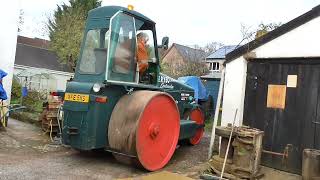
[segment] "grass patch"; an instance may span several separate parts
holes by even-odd
[[[39,119],[40,113],[34,112],[11,112],[10,115],[11,118],[19,120],[23,122],[27,122],[33,124],[40,125],[40,123]]]
[[[207,132],[211,132],[212,130],[214,118],[214,117],[215,116],[211,117],[207,119],[206,118],[205,125],[205,131]],[[222,112],[219,112],[218,120],[217,125],[218,126],[222,125],[221,124],[221,120]]]
[[[26,97],[22,97],[21,92],[21,87],[15,80],[13,83],[11,100],[11,104],[21,104],[22,101],[22,106],[24,106],[27,108],[22,110],[10,112],[10,117],[24,122],[28,122],[34,124],[38,124],[39,122],[39,117],[41,113],[43,110],[42,106],[45,99],[43,97],[41,93],[34,91],[29,91],[27,96]]]

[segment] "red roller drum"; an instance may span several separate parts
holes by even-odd
[[[191,110],[189,117],[189,119],[195,121],[197,124],[202,125],[204,124],[204,116],[202,111],[198,108]],[[195,145],[197,145],[201,140],[203,136],[204,132],[204,128],[201,128],[197,129],[196,133],[193,137],[189,139],[190,144]]]
[[[108,135],[109,144],[111,148],[128,155],[136,156],[141,165],[147,170],[154,171],[162,168],[169,162],[175,150],[178,141],[180,128],[180,120],[178,108],[173,98],[167,93],[151,91],[136,91],[129,95],[126,95],[119,100],[112,113],[109,124]]]

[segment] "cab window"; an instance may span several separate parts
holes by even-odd
[[[157,75],[159,70],[158,65],[158,61],[155,46],[156,48],[154,24],[143,20],[120,11],[120,12],[111,18],[110,34],[108,58],[106,81],[130,82],[134,83],[155,84],[157,83]],[[139,36],[141,32],[144,36]]]
[[[85,38],[85,42],[84,45],[80,59],[79,70],[80,73],[85,74],[99,74],[103,72],[104,73],[107,56],[107,45],[108,44],[104,42],[107,42],[109,38],[108,34],[109,34],[107,29],[94,29],[88,31]]]
[[[136,49],[136,33],[134,25],[134,18],[128,15],[123,13],[119,13],[119,14],[112,18],[111,27],[110,51],[109,53],[108,78],[110,80],[123,81],[130,82],[134,82],[135,63]]]
[[[155,35],[154,24],[138,19],[135,19],[136,30],[137,32],[137,36],[138,38],[140,34],[144,34],[145,37],[147,37],[147,38],[143,38],[144,40],[146,39],[148,40],[144,42],[144,46],[147,52],[147,57],[142,58],[142,60],[146,59],[148,64],[148,66],[146,70],[142,73],[140,73],[139,79],[139,83],[148,84],[156,84],[157,82],[157,78],[159,71],[158,61],[157,54],[157,44]],[[140,43],[142,42],[138,42],[138,44]]]

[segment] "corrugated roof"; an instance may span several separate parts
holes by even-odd
[[[224,46],[218,49],[218,50],[211,54],[207,57],[205,58],[208,59],[225,59],[226,55],[227,54],[232,51],[238,46],[235,45],[230,45],[228,46]]]
[[[32,67],[41,68],[52,70],[67,72],[72,72],[72,70],[66,65],[61,64],[58,60],[58,56],[53,52],[46,49],[39,48],[24,44],[18,43],[16,49],[15,64],[18,65],[28,66]]]
[[[206,55],[206,53],[204,51],[197,49],[192,48],[185,46],[179,44],[173,43],[172,47],[173,46],[177,47],[176,48],[183,58],[183,59],[193,61],[197,61],[205,59]]]

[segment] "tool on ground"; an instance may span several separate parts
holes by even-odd
[[[162,39],[162,45],[158,46],[156,36],[155,24],[152,20],[137,12],[126,8],[114,6],[107,6],[91,10],[88,15],[79,59],[73,80],[68,82],[64,96],[63,113],[64,118],[62,127],[63,143],[81,151],[97,149],[104,149],[112,152],[117,159],[125,163],[138,164],[151,172],[162,168],[169,162],[176,148],[178,141],[186,141],[192,145],[199,144],[204,132],[204,116],[198,104],[194,102],[194,90],[190,87],[179,82],[172,78],[160,73],[160,62],[158,48],[167,48],[169,39],[166,37]],[[137,63],[137,49],[144,46],[137,45],[137,39],[142,38],[148,36],[143,43],[150,42],[146,47],[148,60],[139,60],[139,63],[147,61],[146,71],[140,71],[140,67]]]
[[[210,174],[205,173],[200,175],[200,179],[209,180],[228,180],[224,178],[221,179],[220,176],[217,176]]]
[[[283,166],[287,166],[288,165],[289,155],[290,153],[288,152],[292,151],[293,145],[291,144],[287,144],[284,149],[283,152],[284,153],[278,152],[276,152],[263,149],[262,152],[263,153],[268,154],[274,156],[278,156],[282,157],[282,164]]]

